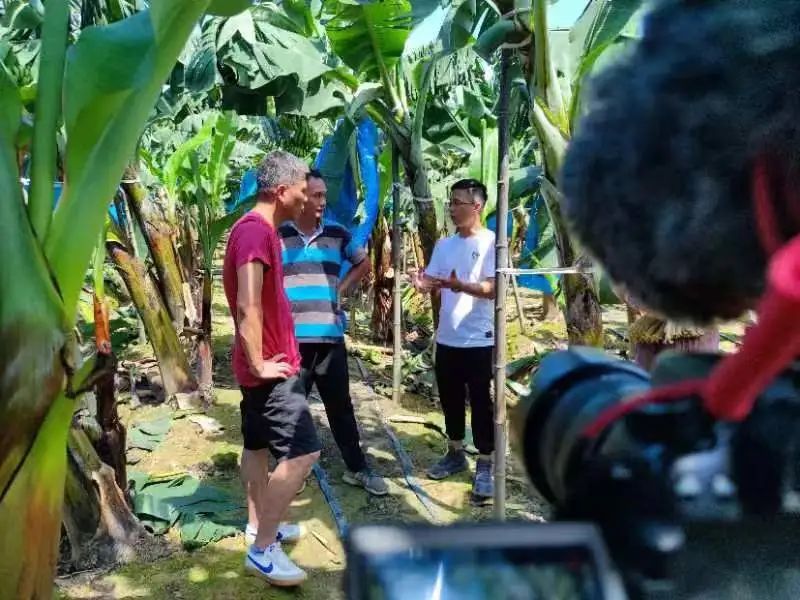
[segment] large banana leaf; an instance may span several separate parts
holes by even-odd
[[[64,119],[68,137],[65,164],[65,186],[45,243],[45,252],[63,295],[68,318],[72,320],[77,303],[79,289],[96,239],[103,225],[105,209],[118,184],[120,175],[134,151],[147,117],[188,36],[208,3],[201,1],[152,1],[150,9],[110,25],[86,29],[69,52],[65,74],[64,99]]]
[[[73,397],[92,381],[93,362],[77,368],[65,334],[73,324],[82,283],[93,248],[104,225],[106,209],[161,88],[192,28],[207,6],[208,0],[151,0],[149,10],[110,25],[87,28],[68,52],[63,88],[64,122],[68,138],[65,150],[65,186],[44,242],[35,238],[22,201],[14,143],[21,116],[21,97],[4,68],[0,67],[0,251],[5,265],[0,270],[0,335],[0,422],[6,425],[0,438],[0,546],[5,550],[0,566],[1,589],[11,598],[50,598],[57,555],[65,472],[65,441],[73,410]],[[42,46],[50,48],[68,41],[45,22]],[[36,139],[58,136],[51,119],[36,119]],[[64,14],[56,10],[46,13],[45,20]],[[53,184],[36,175],[39,187]]]
[[[263,1],[259,3],[256,9],[260,11],[267,20],[277,27],[309,38],[318,36],[317,26],[311,2],[304,0],[284,0],[279,3]],[[317,0],[314,4],[319,8]]]
[[[487,200],[482,214],[484,219],[495,210],[497,193],[496,185],[498,173],[498,137],[497,128],[485,127],[480,138],[480,151],[473,153],[471,159],[468,172],[470,177],[480,180],[487,187]]]
[[[571,30],[569,35],[570,41],[571,59],[574,65],[578,66],[581,74],[585,73],[591,66],[600,54],[621,35],[634,36],[642,15],[643,0],[592,0]]]
[[[325,63],[323,53],[312,41],[301,35],[282,29],[270,23],[265,19],[259,19],[256,24],[264,43],[259,47],[271,64],[282,74],[295,74],[300,82],[309,82],[330,71],[333,67]]]
[[[288,14],[276,7],[269,10],[262,6],[255,6],[250,10],[224,21],[219,28],[216,44],[216,50],[221,53],[220,57],[221,61],[235,66],[237,76],[241,69],[260,71],[261,77],[252,76],[248,79],[249,87],[259,87],[281,76],[294,75],[300,82],[309,82],[334,68],[326,63],[321,44],[315,44],[312,39],[291,29],[283,28],[275,23],[283,23],[289,19]],[[284,19],[276,21],[275,15],[283,15]]]
[[[222,235],[244,211],[246,207],[242,206],[222,217],[223,201],[227,186],[227,178],[237,160],[258,149],[236,139],[238,119],[235,115],[207,112],[201,130],[180,145],[168,160],[163,172],[163,180],[169,196],[196,207],[197,211],[189,211],[194,214],[202,252],[201,261],[205,269],[210,273],[214,251]],[[241,145],[245,149],[234,158],[234,152]]]
[[[331,17],[326,23],[325,28],[332,47],[337,56],[364,80],[379,80],[387,77],[402,55],[406,41],[414,25],[411,2],[407,0],[369,0],[361,2],[354,0],[324,0],[323,8]]]
[[[299,112],[305,114],[304,104],[306,96],[320,93],[319,79],[336,69],[328,64],[322,40],[315,36],[316,27],[307,9],[303,9],[294,1],[279,6],[268,3],[259,4],[244,13],[223,21],[219,26],[215,50],[203,46],[189,63],[205,65],[212,60],[217,61],[223,82],[223,103],[226,108],[234,108],[241,114],[267,115],[267,97],[273,97],[276,113]],[[330,108],[336,101],[328,95],[317,99],[317,106],[310,105],[309,110],[318,114]],[[204,25],[205,30],[213,27],[213,21]]]
[[[297,112],[301,115],[307,117],[318,117],[341,111],[350,95],[350,92],[341,84],[337,82],[326,84],[320,79],[310,83],[306,91],[302,106]]]
[[[497,5],[493,2],[482,0],[463,0],[451,8],[446,18],[440,35],[440,39],[445,49],[451,51],[461,49],[475,43],[482,32],[487,30],[496,23],[499,17]]]
[[[35,29],[41,25],[43,20],[42,6],[38,3],[30,2],[26,0],[11,0],[6,2],[4,7],[5,13],[1,21],[2,25],[10,29]]]
[[[163,171],[163,182],[169,196],[173,201],[180,196],[180,179],[184,172],[184,168],[188,163],[189,155],[211,139],[216,118],[214,116],[207,119],[198,133],[185,141],[179,146],[166,162]]]
[[[641,0],[592,0],[569,33],[571,61],[574,68],[572,104],[570,108],[570,120],[573,125],[580,106],[583,77],[591,72],[601,58],[610,54],[610,49],[621,39],[634,39],[638,34],[639,26],[645,10],[645,2]]]
[[[191,92],[203,92],[211,89],[219,78],[216,65],[216,41],[221,22],[215,19],[209,21],[202,31],[193,40],[194,47],[185,69],[184,84]]]

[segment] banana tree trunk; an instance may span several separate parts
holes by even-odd
[[[419,226],[419,237],[425,264],[430,260],[436,242],[439,236],[436,216],[424,160],[420,144],[410,139],[403,144],[398,146],[403,163],[406,178],[412,193]]]
[[[193,393],[199,388],[191,371],[188,360],[169,315],[160,295],[142,262],[137,258],[132,256],[122,245],[116,242],[108,242],[106,246],[107,252],[125,282],[133,302],[142,318],[149,339],[157,358],[165,391],[168,397],[182,393]]]
[[[542,183],[542,192],[553,224],[560,267],[568,267],[578,265],[587,268],[592,265],[588,257],[578,255],[569,237],[567,228],[560,211],[560,194],[554,183],[558,180],[570,135],[563,130],[569,128],[568,120],[549,42],[548,13],[546,0],[534,0],[529,13],[529,29],[534,36],[527,64],[529,96],[531,100],[529,115],[542,149],[545,177]],[[595,280],[591,274],[563,275],[563,286],[566,307],[565,314],[569,343],[573,345],[601,346],[603,341],[601,310]]]
[[[373,247],[374,255],[374,266],[375,278],[373,287],[374,299],[371,326],[373,337],[376,342],[387,342],[391,340],[392,324],[392,296],[394,275],[392,271],[391,254],[391,244],[386,219],[380,216],[375,230],[376,234]]]
[[[588,270],[592,261],[586,256],[579,256],[574,247],[560,209],[560,192],[552,182],[560,171],[567,144],[565,137],[551,121],[538,101],[534,100],[532,106],[531,119],[543,149],[545,176],[541,183],[541,192],[553,226],[559,263],[561,267],[581,266]],[[602,312],[595,279],[592,274],[571,274],[562,276],[563,288],[565,299],[565,316],[569,345],[603,346]]]
[[[22,110],[14,82],[5,74],[0,85],[0,257],[4,260],[0,273],[0,420],[4,428],[0,440],[0,594],[3,598],[46,599],[52,596],[64,495],[67,458],[65,450],[76,396],[94,385],[96,360],[77,367],[76,353],[70,341],[81,284],[125,155],[132,153],[138,135],[163,83],[193,27],[209,3],[183,0],[114,24],[114,29],[100,28],[89,41],[82,36],[70,49],[69,77],[64,75],[70,3],[50,1],[41,31],[41,63],[37,91],[31,193],[27,207],[22,197],[13,142],[17,137]],[[51,215],[58,123],[63,120],[68,131],[64,163],[70,165],[58,210]],[[121,64],[96,59],[116,55],[135,46],[144,59],[134,73]],[[123,103],[123,110],[98,111],[91,108]],[[62,96],[76,100],[65,111],[61,119]]]
[[[207,406],[211,403],[212,397],[213,375],[213,354],[211,344],[212,314],[212,287],[213,281],[211,271],[205,269],[203,279],[201,309],[201,332],[198,344],[199,381],[201,392]]]
[[[405,165],[407,177],[410,179],[411,187],[419,223],[419,236],[425,264],[429,262],[435,245],[439,237],[436,215],[430,189],[427,173],[422,155],[421,149],[415,144]]]
[[[434,205],[432,201],[430,188],[421,144],[422,140],[413,135],[410,121],[407,115],[403,118],[403,123],[399,123],[389,109],[381,103],[374,103],[371,107],[370,115],[378,122],[391,139],[402,160],[406,181],[414,198],[414,204],[419,224],[419,235],[424,257],[426,263],[431,259],[434,246],[438,238],[438,229]]]
[[[562,283],[565,300],[565,319],[569,344],[601,347],[603,342],[602,311],[595,278],[590,274],[579,273],[562,275]],[[557,251],[560,267],[577,266],[588,270],[591,266],[591,261],[586,257],[577,255],[562,218],[558,204],[552,201],[548,206],[551,212],[555,217],[552,221],[556,238]],[[543,312],[547,305],[543,303]],[[549,195],[545,192],[545,199]]]
[[[197,257],[199,252],[196,248],[195,238],[190,215],[184,210],[180,212],[181,227],[180,225],[180,239],[179,250],[180,262],[183,274],[184,281],[189,282],[193,281],[196,272],[198,267],[197,262]]]
[[[59,531],[61,526],[66,460],[64,449],[74,402],[56,390],[57,395],[28,452],[18,463],[19,468],[3,490],[0,506],[0,546],[3,550],[0,565],[0,580],[6,598],[50,598],[57,564]],[[28,399],[41,398],[52,392],[40,383],[24,390]],[[10,432],[7,427],[3,434]]]
[[[74,425],[69,431],[68,444],[68,465],[65,490],[63,522],[69,544],[70,555],[68,562],[71,571],[128,561],[135,557],[135,544],[147,534],[128,506],[123,492],[116,480],[114,470],[100,459],[86,433]]]
[[[430,261],[434,247],[439,238],[439,232],[435,210],[425,165],[419,140],[412,139],[409,144],[409,152],[407,157],[401,152],[401,156],[404,160],[404,169],[411,186],[418,222],[418,236],[422,257],[422,264],[427,265]],[[438,327],[439,311],[441,299],[438,294],[431,295],[432,315],[434,323],[434,327]]]
[[[158,286],[176,329],[180,331],[184,327],[185,309],[183,298],[183,283],[177,255],[173,243],[170,224],[166,223],[158,214],[148,196],[147,191],[129,170],[126,178],[129,182],[123,185],[130,207],[145,238],[158,275]]]
[[[197,311],[198,301],[202,302],[202,285],[199,281],[197,275],[199,268],[197,257],[201,255],[201,251],[196,241],[196,237],[192,223],[192,218],[187,209],[181,211],[180,216],[181,223],[179,235],[178,255],[183,277],[183,300],[186,311],[185,315],[187,320],[192,327],[196,327],[202,317]]]
[[[430,261],[434,247],[439,237],[439,233],[436,215],[421,146],[422,137],[412,134],[412,126],[407,114],[402,123],[398,122],[390,110],[383,104],[379,102],[370,106],[370,114],[389,136],[401,158],[406,181],[410,187],[414,200],[414,205],[417,216],[419,239],[425,265]],[[438,327],[438,316],[441,298],[437,295],[431,297],[434,326]],[[376,261],[376,287],[375,292],[376,306],[373,313],[375,318],[378,304],[379,291],[378,274]]]
[[[11,598],[50,598],[56,564],[63,498],[66,457],[64,449],[74,403],[64,393],[68,363],[72,355],[66,347],[69,328],[62,301],[31,225],[18,185],[15,157],[0,144],[0,199],[0,253],[3,263],[0,269],[0,408],[0,546],[3,554],[0,563],[0,596]]]
[[[127,486],[127,479],[125,449],[126,445],[126,429],[118,417],[115,389],[114,372],[110,370],[98,380],[95,386],[95,392],[97,408],[96,418],[102,432],[96,447],[100,458],[114,470],[115,478],[118,486],[124,490]],[[107,304],[94,293],[93,297],[94,305],[95,333],[96,349],[98,355],[104,355],[111,365],[116,362],[111,343]]]

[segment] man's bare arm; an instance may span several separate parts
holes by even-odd
[[[483,281],[474,283],[460,282],[459,289],[454,291],[459,291],[475,297],[489,299],[495,299],[496,294],[495,287],[495,278],[490,278]]]
[[[283,361],[285,354],[279,354],[268,360],[264,360],[262,344],[263,316],[262,299],[263,274],[264,266],[259,262],[248,262],[237,269],[237,312],[236,319],[238,326],[238,334],[242,339],[242,344],[250,370],[255,376],[265,379],[287,378],[291,371],[291,366]]]
[[[350,270],[345,277],[340,283],[338,293],[340,298],[348,293],[350,289],[364,278],[370,272],[370,263],[368,258],[364,258],[363,260],[352,268]]]
[[[450,278],[440,280],[442,287],[450,289],[455,292],[461,292],[479,298],[494,299],[496,295],[495,288],[495,278],[488,278],[482,281],[473,283],[461,281],[455,275],[454,271]]]

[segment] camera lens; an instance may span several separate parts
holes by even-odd
[[[520,433],[528,475],[537,489],[551,502],[561,502],[569,491],[570,473],[580,466],[582,433],[603,411],[628,397],[645,391],[651,387],[649,374],[632,363],[617,359],[599,350],[588,348],[574,348],[569,350],[551,353],[542,361],[533,381],[531,393],[519,405],[525,417],[518,421],[522,426]]]

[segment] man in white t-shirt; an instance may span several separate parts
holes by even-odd
[[[493,405],[491,390],[494,337],[495,260],[495,234],[481,225],[481,212],[486,199],[486,187],[474,178],[457,181],[451,188],[449,211],[457,230],[456,234],[438,241],[424,273],[415,276],[414,287],[421,292],[442,292],[437,336],[435,373],[449,441],[448,453],[427,471],[431,479],[442,479],[468,468],[463,446],[467,392],[469,396],[473,440],[479,452],[473,484],[473,500],[483,502],[493,497],[492,459],[494,448]]]

